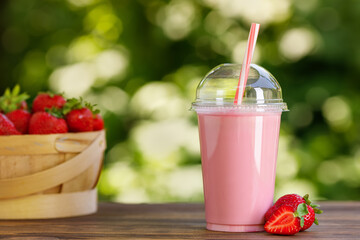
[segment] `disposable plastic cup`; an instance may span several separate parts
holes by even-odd
[[[275,78],[266,70],[258,65],[252,64],[250,70],[241,105],[234,105],[234,98],[237,86],[241,65],[237,64],[222,64],[210,71],[198,86],[196,99],[191,108],[197,112],[198,118],[205,203],[206,226],[208,230],[231,232],[255,232],[264,230],[264,215],[273,202],[280,122],[282,112],[287,110],[287,105],[283,102],[281,88]]]

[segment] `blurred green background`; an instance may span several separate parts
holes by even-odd
[[[9,0],[0,2],[0,91],[19,83],[23,89],[33,96],[39,91],[65,92],[68,97],[82,96],[93,103],[97,103],[102,112],[106,123],[108,145],[103,173],[99,185],[100,199],[125,202],[203,201],[202,185],[196,115],[188,110],[193,99],[198,82],[212,67],[225,62],[242,62],[250,22],[262,23],[253,61],[265,67],[276,76],[283,89],[284,97],[291,111],[283,114],[277,170],[276,196],[291,192],[310,193],[318,199],[360,199],[360,5],[358,0],[309,0],[305,1],[287,0],[173,0],[169,1],[127,0]]]

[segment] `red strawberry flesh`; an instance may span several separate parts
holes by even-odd
[[[282,205],[274,212],[270,218],[266,223],[264,227],[267,232],[269,233],[283,235],[293,235],[300,231],[301,227],[300,226],[300,220],[299,218],[294,216],[294,214],[295,210],[293,206],[287,205]]]
[[[303,231],[311,227],[313,223],[318,224],[318,222],[315,216],[315,213],[319,214],[323,212],[319,209],[319,205],[314,204],[309,200],[309,196],[307,193],[303,198],[299,195],[295,194],[287,194],[278,199],[273,206],[269,208],[264,217],[266,222],[269,222],[270,220],[279,209],[285,206],[291,206],[294,210],[294,216],[299,219],[300,223],[300,231]]]

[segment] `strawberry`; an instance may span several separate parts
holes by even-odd
[[[306,200],[301,196],[297,194],[287,194],[281,197],[276,201],[275,206],[281,206],[281,205],[290,203],[291,204],[297,204],[297,205],[302,203],[306,203]]]
[[[101,130],[104,128],[104,122],[100,114],[95,114],[93,117],[93,129],[94,131]]]
[[[54,112],[48,111],[50,112],[37,112],[33,114],[30,120],[29,127],[29,133],[32,134],[45,134],[60,133],[64,133],[68,132],[68,128],[65,120],[56,116],[55,112]]]
[[[297,204],[296,207],[298,204],[305,203],[306,203],[305,199],[299,195],[297,194],[286,194],[278,199],[274,205],[266,212],[265,217],[265,221],[266,221],[270,218],[274,211],[276,211],[278,207],[284,204]]]
[[[303,231],[311,227],[312,225],[315,221],[315,213],[313,208],[309,205],[307,205],[308,214],[304,216],[304,222],[303,226],[302,226],[300,231]],[[314,223],[317,224],[319,223]]]
[[[63,96],[58,94],[45,93],[41,93],[37,95],[33,102],[32,111],[34,112],[45,111],[45,109],[50,109],[54,108],[61,109],[64,105],[66,102],[66,101]]]
[[[272,215],[268,221],[266,222],[264,227],[266,232],[274,234],[285,235],[293,235],[299,232],[301,228],[300,225],[300,220],[296,213],[295,215],[296,209],[291,205],[285,205],[287,204],[280,206]]]
[[[19,132],[23,133],[27,133],[28,125],[31,114],[27,110],[27,104],[25,100],[29,97],[26,93],[20,93],[20,89],[19,85],[16,85],[11,92],[9,88],[5,90],[4,95],[0,99],[0,107],[2,112],[5,113],[8,118],[14,123],[15,127]]]
[[[97,114],[98,114],[99,111],[92,108],[95,106],[87,102],[84,102],[82,98],[78,99],[73,98],[68,100],[64,106],[63,111],[64,116],[65,114],[67,125],[68,123],[69,129],[70,131],[75,132],[80,132],[93,131],[94,121],[93,116]],[[95,127],[99,127],[98,125]]]
[[[270,207],[270,209],[266,212],[264,217],[265,221],[268,221],[273,214],[279,207],[280,206],[276,206],[274,203],[274,205]]]
[[[12,121],[15,126],[16,129],[23,134],[27,133],[28,129],[29,122],[31,117],[31,114],[26,110],[21,109],[17,109],[6,114],[6,115],[10,121]]]
[[[302,212],[306,212],[306,215],[301,216],[300,220],[301,230],[302,231],[303,231],[309,228],[314,223],[318,225],[318,221],[315,217],[315,213],[319,214],[323,212],[319,209],[318,210],[319,205],[314,204],[309,200],[309,196],[307,193],[303,198],[299,195],[295,194],[287,194],[278,199],[272,207],[266,212],[265,217],[265,221],[269,221],[273,214],[281,207],[285,205],[292,206],[296,209],[297,208],[301,205],[303,205],[307,207],[308,208]]]
[[[18,131],[16,129],[14,125],[6,116],[6,115],[0,113],[0,135],[18,135],[22,134]]]
[[[70,131],[75,132],[81,132],[92,131],[93,129],[93,115],[90,109],[86,108],[82,108],[80,109],[76,109],[69,111],[71,112],[66,115],[66,121],[69,127]]]

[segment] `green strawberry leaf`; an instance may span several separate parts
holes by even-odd
[[[20,87],[18,84],[13,88],[12,93],[13,96],[17,96],[20,92]]]
[[[310,206],[313,208],[320,207],[320,205],[316,204],[312,204],[311,202]]]
[[[10,88],[8,88],[6,89],[3,96],[1,97],[0,98],[0,108],[6,113],[13,111],[19,108],[21,102],[27,100],[29,97],[30,96],[26,93],[20,93],[20,87],[21,86],[17,85],[11,91]]]
[[[319,225],[319,223],[317,218],[315,218],[314,223],[317,225]]]
[[[296,213],[297,212],[300,218],[301,217],[302,217],[308,214],[309,213],[307,207],[308,206],[304,203],[302,203],[298,205]]]
[[[319,214],[323,213],[323,211],[317,208],[312,209],[314,210],[314,213]]]
[[[311,203],[310,199],[309,198],[309,194],[307,194],[303,196],[304,199],[307,205],[310,205]]]
[[[300,226],[303,227],[304,225],[304,220],[305,222],[304,216],[306,216],[309,212],[307,208],[307,204],[303,203],[302,203],[298,205],[297,209],[294,213],[294,217],[299,217],[300,219]]]
[[[78,99],[74,98],[69,98],[71,99],[68,99],[63,108],[63,114],[66,115],[72,110],[76,109],[80,109],[84,107],[83,106],[82,98]]]
[[[59,93],[55,93],[50,91],[41,91],[36,95],[42,94],[46,94],[50,96],[52,99],[55,95],[59,95],[63,97],[64,97],[64,92]]]
[[[71,112],[71,111],[76,109],[87,108],[95,115],[101,112],[99,110],[95,108],[96,104],[92,104],[88,102],[84,101],[82,97],[81,97],[78,99],[74,98],[68,99],[63,108],[63,114],[66,115]]]
[[[300,226],[303,227],[304,227],[304,221],[305,221],[304,217],[301,217],[300,220]]]
[[[4,93],[4,96],[10,97],[11,96],[11,92],[9,88],[7,88]]]
[[[64,118],[63,112],[62,109],[59,109],[55,107],[50,108],[52,109],[46,108],[45,107],[45,111],[53,116],[57,118]]]
[[[85,107],[86,107],[92,111],[90,112],[94,113],[92,114],[95,115],[100,113],[100,110],[95,108],[97,105],[98,104],[92,104],[88,102],[85,102]]]

